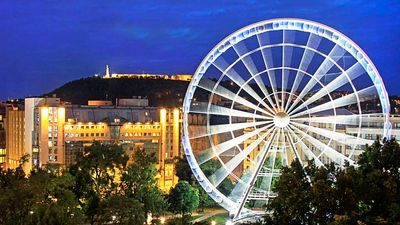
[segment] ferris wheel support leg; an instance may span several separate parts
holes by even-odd
[[[263,149],[263,154],[259,163],[256,168],[255,172],[253,173],[249,184],[246,189],[246,190],[243,195],[242,200],[243,201],[239,202],[238,207],[234,213],[232,214],[231,215],[234,222],[236,218],[237,220],[243,208],[247,198],[251,190],[255,183],[257,176],[259,173],[267,157],[267,154],[272,145],[273,141],[272,141],[268,143],[268,144],[264,150]],[[276,136],[277,132],[275,131],[271,140],[274,140],[275,136]]]

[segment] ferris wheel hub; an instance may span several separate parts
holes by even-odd
[[[283,128],[289,125],[290,119],[289,115],[285,112],[279,112],[274,116],[273,121],[275,126],[279,128]]]

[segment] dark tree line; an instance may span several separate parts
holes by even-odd
[[[357,167],[347,165],[343,170],[331,165],[318,169],[312,162],[304,170],[298,161],[294,161],[290,168],[284,168],[279,181],[276,186],[277,197],[267,206],[267,210],[272,213],[266,217],[265,224],[291,224],[295,225],[308,224],[330,225],[371,224],[400,224],[400,145],[394,140],[382,143],[377,142],[368,148],[360,156]]]
[[[181,106],[189,82],[185,81],[157,79],[133,78],[104,79],[97,77],[91,77],[72,81],[67,83],[45,95],[51,95],[55,94],[63,100],[76,104],[85,105],[88,100],[98,99],[111,100],[115,103],[115,99],[127,98],[131,98],[134,96],[147,96],[152,107],[153,106],[174,107]]]
[[[22,168],[22,163],[16,170],[0,170],[0,224],[10,225],[41,224],[75,224],[143,224],[150,212],[154,217],[164,212],[168,208],[167,196],[158,189],[156,162],[155,154],[149,154],[142,150],[136,150],[131,164],[121,147],[117,145],[105,145],[95,142],[91,147],[87,147],[77,156],[77,163],[62,171],[51,167],[34,170],[29,175],[25,174]]]

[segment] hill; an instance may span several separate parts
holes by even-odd
[[[46,96],[55,95],[61,98],[62,101],[67,101],[76,104],[87,104],[87,100],[112,100],[114,103],[116,98],[131,98],[134,96],[147,96],[150,106],[163,106],[168,107],[177,106],[181,106],[187,88],[190,82],[182,81],[158,79],[132,78],[103,79],[99,77],[89,77],[69,82],[62,86],[44,95]]]

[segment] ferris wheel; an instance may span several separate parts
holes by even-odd
[[[390,106],[386,90],[378,72],[368,56],[351,40],[339,32],[320,23],[299,19],[273,19],[249,25],[231,34],[214,47],[199,65],[188,88],[183,105],[184,150],[191,168],[196,178],[204,189],[215,201],[228,210],[233,221],[265,213],[262,209],[275,196],[274,187],[284,166],[289,166],[293,160],[298,159],[304,168],[312,159],[318,167],[332,162],[340,166],[347,164],[354,164],[367,145],[372,144],[374,140],[388,136],[390,132],[390,124],[388,120]],[[371,135],[369,128],[379,131]]]

